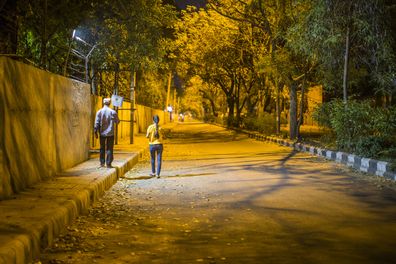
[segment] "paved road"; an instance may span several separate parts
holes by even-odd
[[[163,173],[161,179],[149,178],[149,161],[141,162],[111,189],[106,194],[102,200],[86,215],[80,218],[42,257],[41,263],[349,263],[396,263],[396,191],[380,182],[352,172],[345,168],[302,153],[295,153],[288,148],[252,140],[217,127],[199,123],[187,123],[176,126],[165,146]]]

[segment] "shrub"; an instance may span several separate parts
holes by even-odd
[[[362,137],[358,139],[355,147],[355,151],[354,152],[358,155],[364,156],[367,157],[377,157],[386,146],[386,141],[384,138],[376,136],[369,136],[365,137]]]
[[[385,109],[372,107],[368,102],[363,102],[349,101],[347,105],[340,101],[333,101],[324,105],[315,111],[314,118],[319,124],[324,125],[332,129],[336,136],[336,143],[338,148],[347,151],[356,153],[356,154],[368,157],[377,157],[387,149],[391,149],[395,147],[396,121],[396,108]]]
[[[245,117],[242,122],[242,126],[247,129],[257,131],[261,133],[266,134],[268,135],[276,132],[276,119],[275,115],[264,113],[265,114],[259,117]]]
[[[326,128],[331,128],[331,124],[330,119],[329,117],[332,110],[332,104],[330,103],[323,103],[323,104],[316,108],[313,113],[312,116],[314,120],[318,122],[319,126],[328,127]]]

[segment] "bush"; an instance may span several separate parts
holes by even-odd
[[[332,102],[324,104],[319,108],[315,110],[314,118],[319,124],[324,125],[332,129],[336,136],[336,143],[338,148],[349,152],[353,152],[359,155],[373,158],[378,157],[381,153],[385,153],[387,149],[391,149],[395,147],[396,121],[396,108],[385,109],[372,107],[368,102],[363,102],[349,101],[347,105],[340,101],[332,101]]]
[[[368,136],[366,137],[362,137],[357,141],[354,152],[358,155],[364,156],[367,157],[377,157],[386,146],[386,140],[384,140],[384,138],[376,136]]]
[[[261,133],[269,135],[270,134],[272,134],[276,132],[276,119],[275,115],[267,114],[269,113],[264,113],[264,115],[259,117],[245,117],[242,122],[242,126],[247,129],[257,131]]]
[[[312,115],[313,119],[318,122],[319,126],[328,127],[326,128],[331,128],[331,124],[330,119],[329,117],[332,110],[332,104],[330,103],[323,103],[323,104],[315,109]]]

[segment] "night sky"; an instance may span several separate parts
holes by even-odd
[[[185,9],[187,5],[190,5],[198,7],[198,8],[203,7],[205,6],[206,2],[206,0],[175,0],[177,7],[181,9]]]

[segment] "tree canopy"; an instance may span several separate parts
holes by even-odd
[[[246,120],[273,119],[278,134],[281,122],[289,121],[290,138],[296,138],[306,110],[306,94],[312,86],[322,85],[326,100],[343,98],[345,105],[351,99],[371,99],[374,105],[385,107],[395,104],[396,76],[395,43],[396,33],[396,5],[390,0],[357,1],[335,0],[210,0],[199,2],[199,7],[188,7],[180,2],[156,0],[117,0],[113,1],[83,0],[75,1],[57,0],[3,0],[0,6],[1,39],[0,44],[1,53],[12,53],[29,60],[42,68],[56,73],[68,75],[65,65],[72,67],[78,72],[82,59],[74,57],[70,50],[79,49],[85,54],[84,44],[71,37],[74,29],[79,38],[85,40],[90,49],[95,45],[89,64],[89,79],[98,94],[107,95],[116,92],[123,96],[128,97],[132,73],[137,73],[137,101],[146,105],[162,108],[165,104],[168,76],[182,80],[177,92],[185,97],[181,102],[184,109],[220,122],[222,117],[229,126],[246,126]]]

